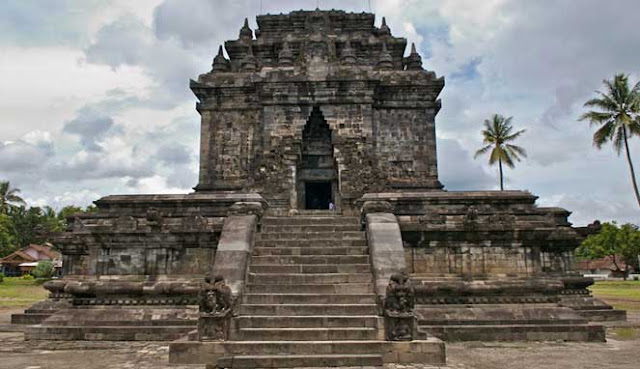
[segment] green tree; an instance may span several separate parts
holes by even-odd
[[[32,273],[34,277],[44,279],[50,279],[53,275],[55,273],[55,269],[53,264],[52,261],[48,260],[41,260],[43,261],[39,261],[36,267]]]
[[[0,213],[0,258],[8,255],[16,249],[13,225],[11,219],[8,215]]]
[[[9,181],[2,181],[0,184],[0,214],[7,214],[11,208],[17,205],[25,205],[25,202],[19,195],[20,190],[16,188],[11,188]]]
[[[60,219],[58,215],[54,209],[48,206],[44,206],[42,209],[42,214],[43,214],[41,227],[46,233],[59,232],[63,232],[66,226],[66,222]]]
[[[41,244],[47,239],[48,233],[52,232],[51,226],[41,208],[37,207],[26,208],[24,207],[15,207],[10,209],[9,214],[13,227],[16,246],[20,248],[25,247],[32,243],[37,244]]]
[[[628,76],[621,74],[616,74],[612,80],[604,80],[603,82],[606,88],[605,92],[596,91],[599,97],[588,100],[583,106],[598,109],[586,112],[579,117],[580,121],[587,120],[592,125],[600,126],[593,136],[593,145],[599,149],[605,144],[611,141],[618,155],[625,149],[626,156],[630,171],[634,191],[639,207],[640,205],[640,195],[631,158],[628,142],[629,137],[640,134],[640,82],[635,84],[631,89],[629,84]]]
[[[79,214],[96,212],[98,207],[93,206],[89,206],[84,208],[71,205],[63,208],[58,212],[57,217],[60,223],[63,231],[66,226],[69,218]]]
[[[504,190],[503,171],[503,163],[512,168],[515,166],[514,161],[520,161],[522,157],[526,157],[526,151],[521,147],[509,143],[517,139],[525,130],[514,132],[511,123],[513,117],[506,118],[498,114],[494,114],[491,119],[484,120],[485,129],[482,132],[484,146],[476,152],[474,158],[491,151],[489,159],[489,164],[494,165],[497,161],[499,168],[500,191]]]
[[[619,227],[616,222],[606,222],[602,224],[601,231],[597,234],[588,236],[576,251],[577,256],[592,260],[607,257],[611,259],[617,271],[624,272],[625,280],[631,265],[638,267],[638,260],[637,258],[640,253],[640,231],[637,225],[631,224],[625,224]],[[626,265],[625,270],[620,267],[622,260]]]

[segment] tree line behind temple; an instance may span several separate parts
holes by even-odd
[[[63,231],[66,226],[66,217],[77,213],[94,211],[95,207],[82,208],[74,206],[67,206],[58,211],[48,206],[40,207],[28,207],[25,202],[20,196],[20,190],[11,187],[9,181],[0,183],[0,258],[8,255],[14,251],[32,244],[42,244],[50,241],[52,233]]]

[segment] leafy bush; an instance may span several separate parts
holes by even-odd
[[[1,284],[4,280],[5,275],[1,272],[0,273],[0,282]]]
[[[51,261],[47,260],[41,260],[43,261],[39,261],[36,267],[32,273],[34,277],[38,278],[39,279],[50,279],[53,275],[55,273],[55,269],[53,264]]]
[[[26,274],[22,276],[21,279],[26,280],[33,280],[35,279],[34,276],[33,276],[29,274]]]

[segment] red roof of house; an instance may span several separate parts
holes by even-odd
[[[5,257],[0,259],[0,263],[5,264],[20,264],[26,262],[34,262],[42,260],[57,260],[61,258],[60,254],[52,249],[52,245],[40,245],[32,244],[14,252]],[[32,250],[36,252],[37,257],[34,257],[26,252]]]
[[[610,256],[608,256],[603,258],[591,260],[582,260],[578,261],[576,266],[578,270],[604,269],[615,270],[617,269]],[[621,270],[626,270],[626,264],[620,257],[616,257],[616,261]]]

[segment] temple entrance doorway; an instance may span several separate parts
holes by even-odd
[[[333,204],[335,209],[339,209],[339,200],[337,172],[333,153],[332,132],[319,107],[314,107],[304,128],[302,138],[302,155],[297,171],[297,183],[298,205],[300,209],[321,210],[329,210]]]
[[[321,182],[305,182],[305,198],[306,209],[322,210],[326,210],[330,208],[330,204],[333,203],[332,194],[331,183],[328,181]]]

